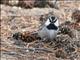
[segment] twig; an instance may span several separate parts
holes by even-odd
[[[44,52],[51,53],[53,52],[49,49],[43,48],[23,48],[24,51],[29,52],[31,51],[36,52]]]

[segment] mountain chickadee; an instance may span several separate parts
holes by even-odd
[[[47,40],[45,39],[52,40],[56,37],[56,36],[59,30],[58,25],[59,27],[59,23],[57,17],[53,16],[50,16],[47,20],[44,25],[41,29],[40,31],[39,29],[38,35],[42,38],[40,39]]]

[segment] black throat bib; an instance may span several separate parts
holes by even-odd
[[[57,30],[59,28],[53,24],[50,24],[46,27],[50,30]]]

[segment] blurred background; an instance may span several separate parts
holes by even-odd
[[[0,19],[0,23],[1,35],[0,39],[1,39],[0,45],[1,47],[0,52],[1,50],[1,57],[0,55],[1,60],[80,60],[80,1],[78,0],[0,0],[0,12],[1,10]],[[32,43],[29,47],[32,48],[32,50],[30,52],[26,51],[26,48],[28,43],[26,42],[24,42],[20,40],[19,41],[12,38],[13,34],[17,32],[25,32],[23,31],[30,32],[37,31],[44,21],[46,21],[46,17],[50,14],[54,14],[57,18],[58,17],[60,25],[61,24],[66,22],[64,21],[69,21],[73,22],[74,21],[78,21],[75,27],[72,31],[74,32],[75,36],[76,37],[71,38],[71,37],[64,35],[60,35],[58,39],[60,39],[59,42],[54,42],[53,44],[47,43],[46,44],[42,42],[37,41],[33,42]],[[48,49],[53,52],[51,52],[51,53],[47,51],[48,52],[42,51],[38,51],[38,50],[33,51],[33,47],[34,48],[40,48]],[[71,49],[65,46],[70,45],[71,47]],[[63,44],[62,41],[66,41],[65,42],[63,42],[67,44]],[[78,30],[76,29],[79,28]],[[71,46],[74,45],[76,46]],[[60,45],[60,49],[59,47]]]

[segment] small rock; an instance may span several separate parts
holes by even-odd
[[[75,22],[80,22],[80,10],[75,10],[72,14],[72,16],[71,16],[74,21],[75,19]]]
[[[57,50],[55,54],[57,58],[64,58],[62,59],[67,58],[67,54],[62,50],[58,50],[58,52]]]

